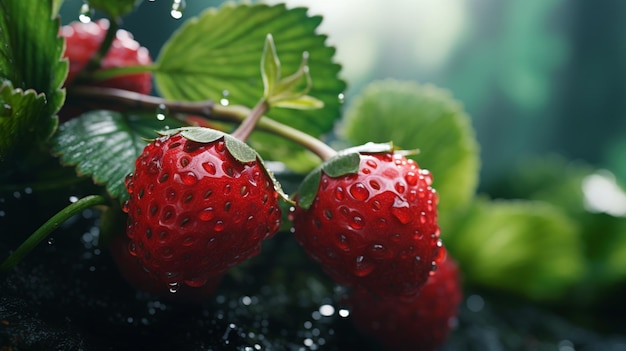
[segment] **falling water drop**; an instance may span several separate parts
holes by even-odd
[[[159,104],[156,110],[156,116],[157,120],[161,121],[165,120],[167,109],[165,105],[166,104]]]
[[[228,106],[230,102],[229,100],[230,92],[227,90],[223,90],[222,94],[222,98],[220,100],[220,104],[223,106]]]
[[[84,2],[80,9],[79,16],[79,21],[83,23],[90,23],[92,18],[94,14],[94,10],[91,7],[88,2]]]
[[[179,287],[179,283],[177,282],[173,282],[168,284],[169,285],[169,289],[170,293],[175,293],[177,292]]]
[[[186,4],[185,0],[174,0],[172,4],[171,11],[170,13],[173,19],[181,19],[183,15],[183,11],[185,10]]]
[[[345,97],[344,93],[339,93],[338,96],[338,100],[340,104],[343,104],[345,101]]]
[[[51,237],[50,239],[49,237],[47,241],[48,245],[53,245],[55,243],[55,239]]]

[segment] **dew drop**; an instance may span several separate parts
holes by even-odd
[[[339,93],[338,96],[338,101],[340,104],[344,104],[345,102],[345,94],[343,93]]]
[[[411,220],[411,213],[410,208],[407,202],[397,197],[391,209],[391,214],[398,220],[403,224],[408,224]]]
[[[84,2],[80,9],[79,14],[79,21],[83,23],[90,23],[94,14],[94,10],[91,7],[87,2]]]
[[[185,10],[186,4],[185,0],[174,0],[172,4],[171,10],[170,14],[172,18],[176,19],[180,19],[183,15],[183,11]]]
[[[211,207],[209,207],[204,209],[198,214],[198,218],[202,221],[209,221],[213,219],[214,217],[214,209]]]
[[[337,236],[336,245],[340,250],[345,251],[350,251],[350,243],[347,236],[344,234],[340,234],[338,235]]]
[[[387,257],[388,253],[388,251],[386,247],[381,244],[374,244],[369,247],[369,251],[373,258],[383,258]]]
[[[335,197],[336,199],[341,201],[342,200],[345,198],[345,194],[343,188],[339,186],[335,190]]]
[[[206,163],[202,163],[202,166],[205,171],[211,175],[215,175],[216,173],[216,165],[211,162],[204,162]]]
[[[352,228],[356,230],[364,228],[365,222],[362,215],[358,213],[355,213],[352,218],[349,224],[351,228]]]
[[[374,269],[374,265],[367,259],[363,256],[361,255],[356,258],[353,273],[359,277],[363,277],[369,275]]]
[[[53,245],[55,243],[55,239],[51,237],[47,240],[48,245]]]
[[[172,293],[176,293],[178,291],[179,287],[179,283],[177,282],[173,282],[168,284],[169,288],[169,292]]]
[[[198,181],[198,179],[194,172],[187,172],[185,173],[180,173],[180,178],[183,184],[188,185],[195,185]]]
[[[219,220],[215,223],[214,228],[214,229],[216,232],[220,232],[224,230],[225,229],[225,225],[223,221]]]
[[[401,182],[397,182],[395,185],[395,189],[399,194],[403,194],[406,190],[406,188],[405,184]]]
[[[12,114],[12,107],[10,104],[4,103],[2,104],[0,104],[0,117],[10,117]]]
[[[416,185],[418,181],[418,177],[415,172],[411,171],[410,171],[405,175],[405,179],[408,185],[410,186],[414,186]]]
[[[370,194],[366,187],[361,183],[355,183],[354,185],[350,187],[349,191],[353,198],[360,201],[363,201],[369,198]]]

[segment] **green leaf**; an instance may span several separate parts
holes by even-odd
[[[555,299],[563,296],[572,285],[580,280],[585,274],[584,255],[579,230],[575,223],[559,208],[544,202],[519,200],[514,201],[477,199],[469,210],[455,223],[453,236],[444,241],[451,255],[457,259],[468,283],[492,288],[526,296],[538,300]]]
[[[180,127],[181,123],[175,120],[167,118],[161,121],[150,114],[142,115],[121,113],[112,111],[96,110],[84,114],[61,125],[53,140],[53,153],[60,155],[61,161],[64,165],[76,166],[76,170],[79,175],[91,176],[95,183],[104,185],[111,196],[124,202],[128,196],[124,182],[126,176],[133,171],[136,159],[141,153],[147,144],[145,139],[158,136],[155,131],[165,129],[169,127]]]
[[[308,94],[323,102],[324,108],[294,112],[286,109],[272,109],[266,114],[271,118],[300,130],[305,130],[315,137],[331,131],[340,114],[341,103],[338,97],[347,85],[338,76],[341,66],[333,62],[335,49],[326,45],[327,37],[315,32],[323,19],[319,16],[309,16],[305,8],[287,9],[284,4],[270,6],[261,4],[249,5],[226,4],[218,9],[208,9],[197,17],[188,19],[163,47],[156,61],[155,80],[158,91],[168,99],[196,101],[211,99],[218,101],[223,98],[224,92],[228,92],[229,104],[253,107],[264,93],[263,79],[260,70],[260,63],[268,32],[273,37],[282,72],[297,72],[301,65],[303,52],[308,52],[308,65],[313,85]],[[264,150],[261,154],[268,159],[278,159],[278,154],[285,160],[298,158],[303,149],[278,137],[255,133],[250,140],[256,150]],[[311,104],[308,99],[297,101],[292,105]],[[257,146],[263,144],[272,146],[265,148]]]
[[[9,94],[7,89],[12,90],[10,100],[19,105],[10,107],[13,111],[11,119],[17,119],[10,122],[4,121],[0,133],[0,139],[10,139],[14,144],[13,151],[21,150],[46,139],[53,133],[58,123],[56,115],[65,100],[65,91],[61,88],[68,71],[68,62],[61,59],[64,48],[64,40],[58,36],[60,23],[59,18],[53,18],[53,2],[49,0],[29,1],[0,0],[0,62],[0,81],[3,85],[3,94]],[[33,99],[35,95],[40,96],[44,103],[43,107],[32,106],[25,108],[23,99]],[[4,142],[0,153],[0,157],[6,155],[8,143]],[[16,98],[21,94],[25,98]],[[10,124],[10,128],[3,127]],[[21,103],[15,99],[21,99]]]
[[[88,4],[94,9],[101,11],[105,13],[110,17],[115,18],[121,17],[133,11],[140,5],[143,0],[88,0]]]
[[[434,178],[434,186],[439,194],[439,214],[443,237],[448,236],[447,229],[451,223],[453,214],[468,204],[475,194],[479,173],[479,148],[468,116],[463,110],[461,104],[452,98],[448,92],[433,86],[392,80],[372,82],[352,103],[347,109],[343,128],[340,132],[347,140],[356,145],[368,142],[384,142],[391,141],[402,149],[419,149],[419,154],[413,157],[420,166],[431,171]]]

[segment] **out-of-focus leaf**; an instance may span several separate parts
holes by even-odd
[[[238,5],[228,4],[216,9],[208,9],[197,17],[189,19],[167,42],[158,56],[155,73],[155,81],[158,89],[163,96],[170,99],[195,101],[210,99],[218,101],[227,96],[229,103],[253,107],[263,95],[264,91],[260,65],[267,34],[272,34],[282,71],[286,75],[297,72],[300,67],[303,53],[308,52],[308,65],[313,86],[307,94],[324,102],[324,108],[294,111],[280,108],[273,108],[267,113],[269,117],[318,137],[332,130],[335,121],[340,115],[341,103],[339,97],[347,85],[338,76],[341,66],[333,62],[335,49],[326,45],[326,36],[319,34],[315,31],[323,19],[319,16],[309,16],[305,8],[287,9],[284,4],[269,6],[260,4],[252,5]],[[269,160],[280,160],[288,163],[293,159],[306,160],[300,148],[279,138],[263,134],[254,134],[250,140],[263,157]],[[306,101],[298,101],[299,105],[311,105]],[[271,147],[256,147],[262,143]]]
[[[61,87],[67,74],[68,66],[67,61],[61,59],[65,41],[58,36],[60,23],[58,18],[53,18],[53,2],[49,0],[35,1],[22,1],[0,0],[0,64],[0,82],[4,100],[1,105],[4,117],[0,117],[0,136],[3,140],[0,150],[0,159],[6,157],[9,151],[20,151],[46,139],[53,133],[58,123],[56,115],[65,100],[65,92]],[[28,106],[25,99],[39,100],[34,106]]]
[[[397,146],[404,149],[420,149],[418,156],[412,156],[420,166],[431,171],[434,178],[434,186],[440,195],[439,208],[440,218],[444,239],[448,234],[447,229],[452,213],[468,204],[474,195],[478,181],[479,163],[478,147],[468,115],[464,112],[460,103],[452,98],[448,92],[433,86],[393,80],[372,82],[352,103],[346,112],[346,118],[341,133],[347,140],[356,145],[368,142],[392,142]]]
[[[77,174],[91,176],[96,183],[105,185],[110,195],[124,202],[128,196],[124,182],[126,176],[134,170],[135,161],[147,144],[144,138],[154,138],[158,136],[154,131],[183,126],[180,122],[167,118],[162,121],[151,115],[124,114],[117,112],[102,110],[97,110],[84,114],[61,125],[53,140],[53,151],[60,156],[63,164],[76,167]]]
[[[559,298],[570,287],[585,275],[584,256],[579,227],[562,210],[545,202],[517,200],[490,201],[485,199],[477,199],[470,210],[454,224],[453,232],[446,244],[453,257],[457,258],[467,280],[470,283],[506,291],[539,300]]]
[[[102,11],[108,14],[109,16],[114,18],[123,16],[133,11],[140,5],[143,0],[88,0],[88,4],[94,9]]]

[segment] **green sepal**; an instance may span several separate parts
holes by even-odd
[[[302,209],[307,209],[312,205],[318,190],[321,179],[322,172],[332,178],[340,177],[345,175],[358,173],[360,162],[360,154],[367,154],[386,153],[393,152],[394,148],[392,143],[369,143],[350,148],[340,151],[335,155],[317,167],[307,175],[301,184],[298,190],[298,204]]]
[[[276,86],[280,80],[280,64],[273,39],[272,34],[267,34],[261,60],[261,71],[264,89],[264,93],[263,95],[266,100],[269,100]]]
[[[236,160],[243,163],[259,162],[273,182],[275,189],[284,200],[291,202],[288,196],[284,193],[280,184],[276,179],[270,170],[266,167],[262,158],[256,151],[244,142],[230,135],[218,130],[202,127],[183,127],[179,128],[163,130],[158,132],[161,136],[169,136],[179,134],[189,140],[201,143],[211,143],[223,138],[227,149]]]

